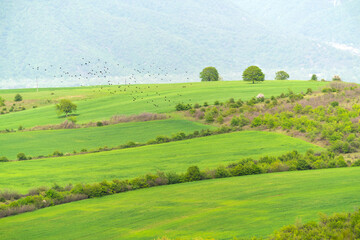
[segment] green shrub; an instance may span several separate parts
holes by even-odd
[[[218,178],[223,178],[230,177],[231,175],[227,169],[223,166],[219,166],[215,171],[215,177]]]
[[[27,160],[27,158],[25,154],[23,153],[18,153],[17,155],[17,159],[20,160]]]
[[[16,102],[21,101],[23,100],[22,96],[20,94],[16,94],[14,99]]]
[[[138,145],[134,142],[131,141],[123,145],[123,148],[130,148],[135,147]]]
[[[64,197],[57,191],[53,189],[49,189],[49,190],[45,192],[45,196],[52,199],[62,200]]]
[[[339,106],[339,102],[335,101],[334,101],[330,103],[332,107],[335,107]]]
[[[58,151],[54,151],[52,155],[55,156],[63,156],[64,154],[62,152]]]
[[[194,181],[201,180],[201,176],[199,168],[196,166],[192,166],[190,167],[189,167],[185,175],[185,181]]]
[[[297,161],[296,168],[297,166],[297,170],[306,170],[311,169],[311,167],[306,160],[302,159],[298,159]]]
[[[0,158],[0,162],[8,162],[9,161],[7,157],[3,156],[1,157]]]
[[[215,122],[214,121],[214,114],[211,112],[207,112],[204,117],[206,122],[209,123]]]
[[[182,132],[175,134],[172,136],[173,141],[174,140],[178,140],[176,141],[186,139],[186,134]]]
[[[168,180],[168,184],[176,184],[181,182],[181,178],[180,175],[176,174],[178,173],[172,172],[168,172],[170,173],[166,173],[166,177]]]
[[[357,160],[354,162],[353,162],[352,166],[355,167],[360,166],[360,159],[358,160]]]
[[[180,111],[189,110],[192,108],[190,104],[188,104],[178,103],[175,108],[176,108],[176,111]]]
[[[103,126],[103,122],[99,121],[96,123],[96,126],[100,127]]]

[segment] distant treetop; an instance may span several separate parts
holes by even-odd
[[[332,81],[342,81],[340,76],[338,75],[334,75],[332,79]]]
[[[290,77],[288,73],[284,71],[279,71],[277,72],[276,73],[275,80],[286,80],[290,78],[288,77]]]
[[[265,76],[260,68],[256,66],[249,66],[243,73],[243,80],[246,81],[250,81],[254,84],[255,82],[264,81],[265,77]]]
[[[313,74],[311,78],[312,81],[317,81],[318,79],[317,75],[315,74]]]
[[[217,69],[214,67],[205,67],[200,74],[201,81],[219,81],[219,75]]]

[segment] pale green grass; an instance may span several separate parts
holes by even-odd
[[[37,93],[26,90],[22,90],[24,99],[46,99],[55,100],[61,98],[77,99],[82,98],[86,98],[75,102],[78,106],[77,117],[79,123],[107,119],[116,114],[136,114],[144,112],[162,113],[174,111],[177,103],[181,102],[194,104],[198,103],[202,104],[206,101],[211,104],[216,100],[224,101],[230,98],[246,100],[256,96],[257,94],[262,93],[267,97],[276,96],[288,91],[289,88],[295,92],[306,91],[307,88],[317,89],[328,83],[312,81],[268,81],[258,84],[252,84],[241,81],[225,81],[223,82],[207,82],[193,83],[171,84],[161,84],[122,86],[119,89],[117,86],[84,88],[58,89],[44,90]],[[0,129],[16,129],[21,125],[24,127],[30,127],[38,125],[55,124],[63,122],[65,118],[60,118],[56,115],[54,102],[53,104],[46,106],[8,114],[0,115]],[[0,96],[9,97],[13,98],[16,90],[1,90]],[[108,93],[116,91],[115,95]],[[50,94],[54,91],[54,95]]]
[[[190,165],[197,165],[201,168],[214,168],[222,164],[234,162],[246,157],[259,157],[265,155],[279,155],[295,149],[300,152],[304,152],[309,149],[319,150],[323,149],[302,140],[275,133],[267,132],[250,131],[248,132],[238,132],[193,139],[156,145],[89,154],[65,157],[2,163],[0,165],[0,190],[5,188],[17,191],[25,192],[31,188],[41,186],[49,186],[56,182],[61,185],[83,182],[84,183],[99,182],[105,179],[109,180],[131,178],[143,175],[147,173],[155,173],[158,171],[170,172],[168,171],[185,172]]]
[[[156,121],[124,123],[100,127],[73,129],[20,132],[0,134],[0,156],[5,156],[11,159],[16,159],[16,155],[20,152],[24,153],[28,156],[32,156],[47,155],[51,154],[56,150],[66,153],[67,152],[71,153],[75,150],[79,153],[81,149],[94,150],[103,146],[115,147],[130,141],[144,143],[151,139],[155,139],[159,135],[172,137],[172,134],[180,132],[191,133],[197,130],[199,131],[203,129],[214,128],[208,125],[203,125],[192,121],[168,119]]]
[[[133,191],[96,199],[85,200],[0,219],[0,239],[7,239],[42,239],[153,239],[160,236],[191,238],[200,236],[221,239],[232,239],[232,237],[249,237],[253,236],[266,237],[281,226],[295,223],[298,218],[304,223],[313,220],[317,221],[319,212],[330,214],[343,211],[350,212],[360,206],[360,168],[344,168],[340,169],[331,169],[276,173],[229,178],[165,186]]]

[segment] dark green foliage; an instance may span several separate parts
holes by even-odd
[[[357,167],[360,166],[360,159],[358,160],[356,160],[352,165],[353,167]]]
[[[289,79],[290,75],[289,77],[289,74],[284,71],[279,71],[277,72],[276,73],[275,80],[285,80]]]
[[[243,80],[245,81],[249,81],[253,83],[254,84],[256,82],[263,81],[265,80],[265,76],[260,68],[256,66],[249,66],[243,73]]]
[[[96,124],[96,126],[101,127],[99,126],[103,126],[103,123],[100,121],[99,120]]]
[[[297,162],[296,166],[297,170],[306,170],[311,169],[310,163],[309,165],[307,161],[303,159],[299,159]]]
[[[313,74],[311,78],[312,81],[317,81],[318,79],[317,75],[315,74]]]
[[[14,98],[14,101],[18,101],[16,102],[21,101],[23,100],[23,99],[21,95],[20,94],[16,94]]]
[[[131,141],[127,143],[123,145],[122,144],[122,148],[130,148],[135,147],[138,145],[134,142]]]
[[[27,158],[25,154],[23,153],[18,153],[17,155],[17,159],[20,160],[27,160]]]
[[[190,104],[188,104],[178,103],[175,108],[176,108],[176,111],[181,111],[188,110],[192,108]]]
[[[201,179],[201,176],[199,168],[196,166],[192,166],[190,167],[189,167],[185,175],[185,181],[196,181]]]
[[[165,136],[157,136],[155,140],[157,143],[165,143],[170,141],[170,138],[169,138]]]
[[[242,127],[247,125],[249,124],[249,120],[243,116],[242,115],[238,117],[234,116],[231,121],[230,124],[232,126],[238,126]]]
[[[215,171],[215,178],[223,178],[230,177],[231,175],[229,171],[223,166],[219,166]]]
[[[58,151],[53,151],[55,152],[51,155],[56,156],[63,156],[64,154],[62,152]]]
[[[333,107],[335,107],[339,106],[339,102],[335,101],[334,101],[329,104]]]
[[[5,156],[1,156],[3,157],[0,157],[0,162],[8,162],[9,161]]]
[[[218,81],[219,79],[219,75],[217,69],[213,67],[206,67],[208,68],[204,68],[200,74],[201,81]]]
[[[186,134],[182,132],[175,134],[172,136],[172,140],[173,140],[177,141],[182,140],[187,138]]]

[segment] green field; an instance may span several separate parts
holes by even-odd
[[[34,239],[65,239],[152,239],[159,236],[180,237],[213,237],[217,239],[230,239],[234,237],[267,236],[280,227],[292,223],[299,219],[303,222],[317,220],[319,212],[330,214],[334,212],[351,211],[360,206],[360,168],[343,168],[294,172],[288,172],[238,177],[165,186],[128,192],[101,198],[81,201],[40,210],[16,216],[0,219],[0,239],[25,239],[29,236]]]
[[[313,81],[268,81],[258,84],[252,84],[242,81],[227,81],[225,82],[211,82],[172,84],[158,84],[122,86],[119,89],[118,86],[79,88],[72,88],[69,90],[62,88],[58,89],[44,89],[38,93],[30,92],[32,90],[23,90],[22,93],[24,100],[31,100],[42,99],[56,100],[60,98],[79,99],[83,99],[76,102],[78,106],[77,117],[79,123],[107,119],[116,114],[136,114],[145,112],[162,113],[175,111],[175,105],[180,102],[189,103],[198,103],[202,104],[206,101],[212,104],[215,100],[224,101],[230,98],[246,100],[256,96],[257,94],[262,93],[267,97],[280,95],[290,89],[296,92],[306,91],[307,88],[317,89],[328,83]],[[56,114],[54,104],[50,105],[18,112],[2,115],[0,115],[0,129],[17,129],[20,125],[27,128],[38,125],[55,124],[63,122],[65,118],[59,118]],[[1,90],[0,95],[7,99],[13,99],[15,92],[14,90]]]
[[[0,134],[0,156],[5,156],[11,159],[16,159],[16,155],[21,152],[31,156],[47,155],[51,154],[56,150],[66,153],[67,152],[72,153],[75,149],[78,153],[83,148],[90,150],[105,146],[112,147],[118,146],[126,143],[130,141],[145,143],[150,139],[154,139],[160,135],[170,136],[175,133],[180,132],[190,133],[196,130],[208,129],[213,127],[186,120],[181,120],[169,119],[165,120],[142,122],[124,123],[100,127],[96,127],[75,129],[53,130],[19,132]]]
[[[77,183],[81,182],[88,183],[101,181],[105,179],[110,180],[117,178],[120,179],[136,177],[150,172],[163,171],[167,172],[172,171],[180,172],[185,172],[188,167],[192,165],[197,165],[201,168],[214,168],[221,164],[224,164],[236,161],[246,157],[259,157],[265,155],[279,155],[295,149],[300,152],[304,152],[309,149],[320,150],[323,149],[302,140],[275,133],[265,132],[248,131],[231,133],[162,144],[154,145],[96,153],[65,157],[12,162],[4,163],[0,164],[0,189],[8,189],[25,192],[31,188],[41,186],[48,186],[57,183],[63,185],[70,183]]]

